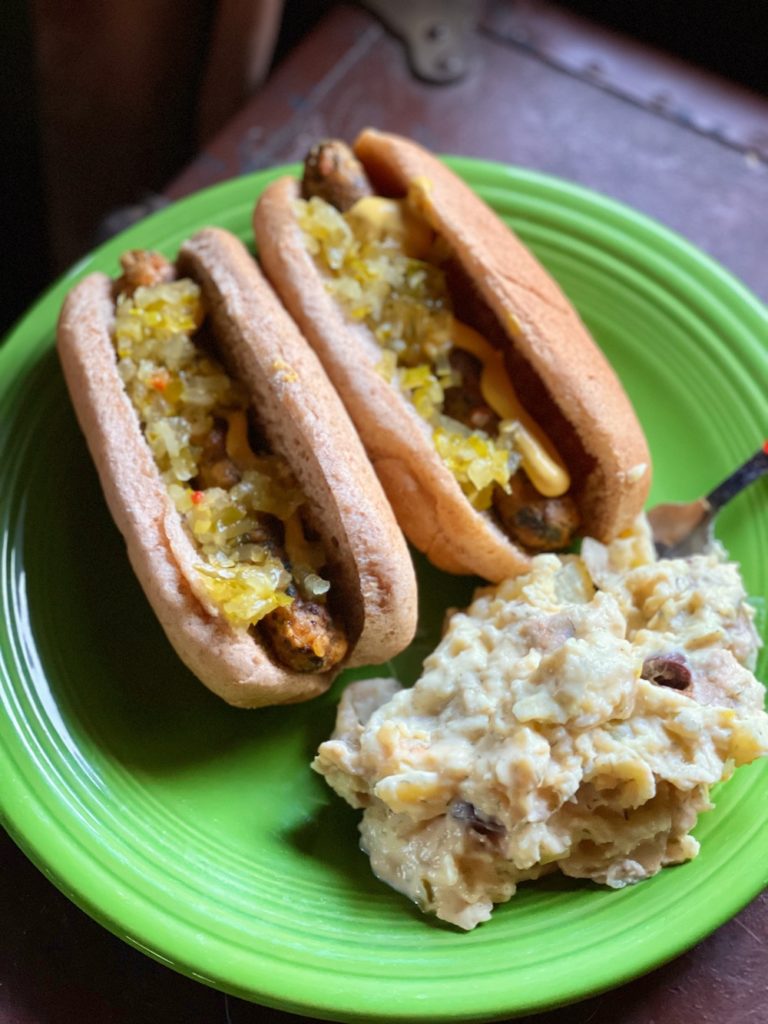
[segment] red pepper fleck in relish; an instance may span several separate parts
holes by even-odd
[[[193,491],[191,496],[191,500],[194,504],[198,504],[203,501],[204,495],[203,491],[198,490]]]

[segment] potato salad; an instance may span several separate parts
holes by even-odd
[[[377,876],[441,919],[468,930],[489,918],[494,904],[511,899],[519,883],[555,870],[619,889],[696,856],[700,845],[690,833],[700,812],[711,809],[710,788],[744,764],[768,753],[768,714],[764,711],[765,691],[753,674],[759,642],[737,567],[719,550],[683,560],[657,560],[644,517],[610,546],[586,539],[579,556],[538,555],[527,574],[478,592],[468,610],[453,614],[438,648],[425,660],[422,677],[408,690],[390,678],[352,683],[343,695],[333,736],[321,745],[312,765],[351,806],[362,809],[361,844]]]

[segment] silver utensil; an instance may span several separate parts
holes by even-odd
[[[657,553],[662,558],[684,557],[705,551],[714,543],[714,520],[717,513],[723,506],[750,484],[768,472],[768,440],[761,448],[706,496],[690,503],[673,503],[658,505],[649,511],[648,516]]]

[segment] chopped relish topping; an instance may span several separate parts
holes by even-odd
[[[133,295],[121,295],[117,301],[114,337],[119,372],[170,495],[200,555],[199,573],[204,590],[234,627],[249,628],[274,609],[292,604],[291,588],[297,583],[304,596],[320,601],[330,585],[317,574],[325,561],[322,545],[305,540],[299,511],[305,498],[284,458],[275,454],[252,452],[247,433],[247,396],[242,386],[231,378],[221,364],[192,338],[205,318],[199,287],[188,278],[137,289]],[[275,547],[283,543],[292,567],[292,575]],[[274,519],[283,521],[285,536],[274,537]]]
[[[502,448],[481,432],[467,430],[464,435],[458,430],[441,427],[434,429],[433,438],[437,452],[462,483],[462,488],[473,506],[481,510],[488,509],[491,504],[494,484],[498,484],[507,489],[510,476],[509,451]]]
[[[509,491],[509,481],[521,462],[512,430],[503,428],[495,438],[480,429],[471,429],[443,413],[446,390],[461,383],[460,375],[449,362],[457,322],[454,318],[443,271],[432,263],[407,253],[415,251],[424,252],[424,239],[404,238],[389,207],[386,218],[376,225],[353,206],[345,215],[317,196],[296,202],[297,215],[307,249],[326,277],[326,287],[351,318],[366,323],[383,349],[377,369],[409,398],[419,415],[432,426],[434,446],[472,504],[479,510],[489,509],[495,484]]]

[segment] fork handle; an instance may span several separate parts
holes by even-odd
[[[763,446],[705,497],[713,513],[717,511],[750,484],[768,472],[768,439]]]

